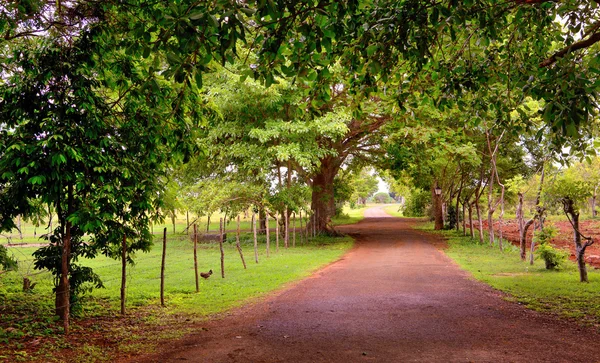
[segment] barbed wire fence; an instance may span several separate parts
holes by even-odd
[[[135,286],[139,281],[149,279],[156,280],[156,299],[160,298],[161,305],[165,306],[164,297],[164,291],[173,291],[167,284],[171,277],[185,275],[180,271],[173,270],[170,265],[180,266],[182,262],[190,266],[191,271],[194,266],[194,258],[193,235],[170,234],[166,240],[164,258],[162,253],[144,254],[135,253],[134,263],[126,265],[125,273],[121,275],[114,273],[122,264],[122,260],[107,261],[103,265],[93,266],[94,271],[99,275],[105,287],[112,291],[122,284],[125,288],[121,298],[122,314],[127,300],[136,300],[138,292],[130,287]],[[49,270],[34,270],[35,260],[30,252],[19,247],[14,247],[9,249],[13,256],[18,262],[18,268],[16,272],[24,281],[29,280],[29,286],[24,286],[24,290],[29,290],[36,298],[48,301],[48,308],[58,310],[70,307],[71,304],[57,306],[50,303],[57,298],[53,283],[46,283],[34,290],[36,283],[30,280],[39,280],[55,278]],[[237,252],[244,270],[247,268],[243,253],[244,247],[252,247],[253,243],[252,222],[250,231],[245,230],[243,235],[240,226],[240,219],[239,215],[229,221],[238,220],[235,230],[227,229],[227,223],[223,224],[218,241],[214,242],[201,239],[200,250],[219,248],[219,242],[225,243],[227,255]],[[295,213],[288,217],[292,220],[284,223],[283,239],[285,247],[296,247],[296,233],[299,234],[300,243],[304,245],[311,236],[315,236],[314,229],[315,215],[300,212],[298,217]],[[190,292],[199,291],[198,285],[194,286],[194,278],[192,274],[189,286]],[[279,237],[279,221],[276,217],[276,226],[277,240]],[[225,238],[226,233],[235,233],[235,238]],[[221,257],[224,265],[225,253],[221,246]],[[178,286],[176,290],[185,290],[185,287]],[[299,231],[296,225],[297,217],[299,222]],[[155,249],[160,250],[158,242]],[[68,289],[64,294],[71,293]],[[266,244],[266,239],[260,241]]]

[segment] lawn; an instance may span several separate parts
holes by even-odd
[[[79,261],[84,265],[92,267],[102,278],[105,288],[94,290],[84,298],[76,311],[71,334],[66,338],[61,334],[62,329],[53,316],[52,276],[48,273],[33,271],[31,254],[35,248],[14,248],[10,250],[19,258],[20,270],[3,274],[0,278],[0,299],[1,303],[0,332],[0,361],[109,361],[116,355],[151,349],[158,341],[182,336],[195,324],[207,317],[247,303],[308,275],[327,264],[340,258],[353,244],[350,238],[315,237],[306,242],[297,234],[295,247],[284,248],[282,239],[277,253],[275,239],[272,234],[270,257],[266,256],[265,236],[259,236],[259,263],[255,263],[252,233],[243,233],[241,239],[247,270],[243,266],[235,244],[235,234],[231,234],[224,245],[226,278],[221,278],[219,245],[215,242],[200,244],[198,250],[199,271],[213,270],[213,275],[206,280],[200,279],[199,294],[195,290],[193,244],[186,235],[170,235],[167,244],[165,275],[165,292],[166,308],[160,308],[159,294],[161,255],[161,239],[157,235],[154,248],[148,253],[137,253],[134,266],[128,266],[127,279],[127,316],[118,315],[121,280],[121,262],[102,257]],[[22,278],[28,276],[36,285],[32,292],[22,293]]]
[[[464,269],[468,271],[477,279],[488,284],[494,288],[509,294],[507,299],[517,302],[535,310],[552,313],[565,318],[573,318],[584,324],[600,325],[600,272],[588,266],[589,283],[580,283],[578,272],[574,263],[567,260],[559,271],[546,270],[543,260],[536,259],[534,265],[521,261],[518,249],[513,245],[506,243],[503,251],[499,250],[497,246],[490,248],[488,244],[481,245],[457,232],[453,231],[440,231],[448,240],[448,248],[445,253],[454,260]],[[432,229],[431,224],[427,224],[424,229]]]

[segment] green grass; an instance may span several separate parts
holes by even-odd
[[[400,210],[400,204],[393,204],[385,207],[384,206],[384,211],[390,215],[396,217],[403,217],[403,213]]]
[[[454,231],[441,232],[448,240],[448,247],[446,254],[459,264],[464,269],[468,271],[477,279],[488,284],[494,288],[510,294],[508,299],[522,304],[534,310],[548,312],[567,318],[575,318],[583,324],[600,324],[600,272],[588,266],[589,283],[580,283],[577,268],[573,262],[567,261],[562,269],[558,271],[546,270],[542,260],[535,260],[534,265],[530,265],[528,261],[524,262],[520,260],[518,248],[510,244],[505,243],[504,251],[500,251],[497,246],[492,248],[487,245],[481,245]],[[425,229],[432,229],[428,225]]]
[[[368,208],[363,206],[356,208],[350,208],[347,204],[344,208],[341,216],[337,216],[332,219],[333,225],[341,225],[352,224],[356,223],[364,218],[364,211]]]
[[[135,266],[127,266],[127,301],[128,317],[142,331],[132,334],[132,329],[123,329],[120,325],[130,323],[120,321],[118,315],[121,280],[121,262],[102,257],[79,261],[84,265],[92,267],[101,277],[105,285],[105,289],[97,289],[84,298],[83,309],[79,310],[72,329],[79,334],[92,334],[89,321],[100,320],[97,330],[107,332],[121,340],[119,351],[148,349],[159,335],[167,340],[184,335],[189,323],[181,323],[179,316],[194,321],[247,303],[270,292],[309,275],[321,267],[341,257],[354,244],[350,238],[337,238],[317,237],[303,244],[298,233],[296,237],[296,246],[285,249],[280,238],[280,251],[276,252],[275,239],[272,235],[270,257],[266,257],[265,236],[259,236],[259,264],[254,261],[252,234],[242,234],[242,247],[247,266],[245,271],[235,245],[235,234],[230,235],[229,241],[224,244],[226,279],[220,277],[220,253],[218,243],[200,244],[198,250],[198,265],[200,271],[213,270],[213,275],[207,280],[200,279],[199,293],[195,292],[193,245],[187,236],[174,236],[167,241],[165,277],[165,291],[166,309],[156,309],[160,305],[159,298],[161,254],[161,240],[157,237],[151,253],[136,253]],[[6,348],[0,348],[0,359],[21,360],[44,360],[46,355],[59,355],[62,346],[70,346],[83,356],[97,356],[97,349],[85,340],[78,345],[70,341],[66,343],[61,333],[62,329],[53,316],[52,276],[46,272],[39,274],[33,270],[31,254],[36,248],[11,249],[20,260],[20,271],[2,274],[0,280],[0,342]],[[143,327],[159,326],[172,323],[168,331],[159,330],[158,336],[150,337]],[[21,290],[23,276],[28,276],[36,285],[32,292],[24,294]],[[28,343],[37,339],[44,340],[43,349],[27,351]],[[76,361],[80,358],[69,357],[68,361]],[[108,326],[104,326],[106,320],[111,322]],[[58,358],[49,361],[62,361]]]

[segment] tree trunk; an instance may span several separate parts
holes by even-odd
[[[171,216],[172,224],[173,234],[177,233],[176,232],[176,212],[174,209]]]
[[[121,291],[120,289],[121,297],[120,301],[121,305],[121,315],[125,315],[126,311],[126,266],[127,258],[126,260],[127,246],[126,235],[124,234],[123,236],[121,252],[121,261],[122,265],[121,278]]]
[[[488,188],[489,188],[488,195],[488,226],[489,242],[490,246],[493,246],[495,241],[493,221],[493,214],[495,210],[493,203],[493,181],[494,179],[493,174],[490,177]]]
[[[585,261],[585,250],[591,243],[587,242],[582,244],[582,235],[579,229],[579,212],[575,208],[573,200],[568,197],[564,197],[562,201],[565,214],[569,217],[571,222],[574,233],[574,241],[576,249],[576,255],[578,268],[580,276],[580,282],[588,282],[588,278],[586,266]]]
[[[476,198],[475,205],[477,215],[478,223],[479,240],[480,244],[483,244],[484,242],[484,237],[481,210],[480,211],[479,200],[477,199]]]
[[[593,193],[591,200],[592,217],[596,217],[597,216],[596,207],[597,191],[598,187],[595,187]]]
[[[23,236],[21,222],[21,215],[18,215],[17,218],[17,228],[19,232],[19,237],[22,243],[23,239]]]
[[[339,235],[334,229],[331,224],[331,219],[335,214],[334,185],[334,179],[339,169],[338,162],[330,158],[326,158],[321,161],[320,169],[317,174],[312,178],[312,195],[311,208],[315,217],[311,222],[313,229],[317,234],[334,235]]]
[[[189,236],[189,224],[190,226],[189,217],[189,211],[186,211],[186,232]]]
[[[475,238],[474,237],[473,219],[472,216],[472,203],[469,203],[467,207],[468,209],[469,228],[470,232],[471,239]]]
[[[460,229],[460,220],[459,216],[460,216],[459,212],[460,198],[462,193],[463,185],[463,181],[461,178],[461,181],[456,197],[455,216],[456,214],[456,226],[455,226],[457,233]],[[464,204],[463,206],[463,223],[464,221]],[[463,230],[464,232],[464,227]]]
[[[258,233],[261,234],[265,234],[268,227],[268,212],[265,208],[261,207],[260,209],[259,207],[259,224]]]
[[[516,216],[518,228],[520,239],[520,257],[524,262],[526,258],[526,242],[524,234],[523,236],[524,226],[523,203],[523,195],[520,191],[518,194],[518,203],[516,209]]]
[[[71,239],[71,222],[66,221],[65,232],[62,240],[63,242],[61,258],[61,273],[59,279],[59,283],[56,289],[55,311],[57,316],[63,321],[63,325],[65,329],[65,334],[68,334],[69,326],[70,302],[69,270],[70,261]]]

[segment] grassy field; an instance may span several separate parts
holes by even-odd
[[[400,208],[401,205],[399,204],[391,204],[393,205],[388,205],[385,207],[384,208],[385,212],[392,216],[397,217],[403,217],[403,215],[399,208]]]
[[[160,308],[159,294],[162,239],[157,234],[153,249],[148,253],[137,253],[134,266],[128,266],[127,279],[127,316],[119,316],[121,262],[104,257],[78,261],[83,265],[91,267],[102,277],[105,289],[96,289],[86,295],[76,312],[71,335],[66,338],[61,334],[62,328],[53,316],[53,277],[47,272],[40,272],[33,269],[32,247],[11,248],[10,252],[19,260],[20,270],[0,275],[0,361],[20,361],[77,362],[110,361],[118,354],[151,349],[160,340],[180,337],[188,331],[190,326],[210,316],[247,303],[289,283],[304,278],[321,267],[336,260],[354,244],[350,238],[315,237],[305,241],[300,235],[297,222],[296,247],[292,247],[293,240],[290,236],[290,248],[284,248],[282,238],[277,252],[274,232],[271,236],[270,256],[267,258],[265,236],[259,236],[259,264],[255,262],[252,233],[242,233],[241,243],[247,267],[243,267],[239,254],[235,246],[235,233],[230,233],[224,245],[226,278],[221,278],[219,245],[214,242],[200,244],[198,250],[199,271],[213,270],[213,275],[208,280],[200,279],[199,294],[195,290],[193,244],[187,235],[168,233],[165,275],[165,292],[166,308]],[[352,223],[361,219],[364,210],[349,210],[348,217],[335,220],[336,224]],[[22,281],[25,276],[37,284],[32,292],[22,293]],[[108,335],[113,338],[108,344],[104,337]],[[180,222],[176,229],[184,228]],[[248,222],[242,229],[251,227]],[[156,234],[160,227],[155,226]]]
[[[518,248],[510,244],[506,244],[503,252],[496,247],[492,248],[487,245],[481,245],[454,231],[441,232],[448,240],[448,248],[446,253],[464,269],[470,272],[475,278],[488,284],[494,288],[510,294],[508,299],[518,302],[534,310],[552,313],[562,317],[576,319],[579,323],[600,325],[600,271],[588,267],[589,283],[580,283],[578,272],[574,263],[570,261],[565,262],[564,267],[558,271],[546,270],[543,260],[536,260],[534,265],[520,261]],[[432,224],[422,225],[422,229],[433,229]]]

